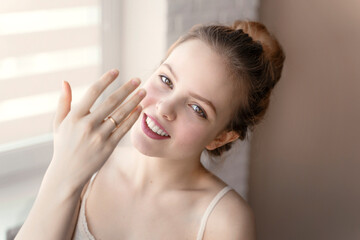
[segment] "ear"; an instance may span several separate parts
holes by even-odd
[[[214,139],[211,143],[206,146],[206,149],[211,150],[213,150],[226,144],[230,142],[232,142],[238,139],[239,138],[239,134],[237,132],[233,131],[224,131]]]

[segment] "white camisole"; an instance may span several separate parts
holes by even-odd
[[[90,232],[88,228],[86,217],[85,208],[86,201],[94,179],[97,173],[95,173],[91,178],[90,182],[87,188],[81,203],[78,219],[73,238],[73,240],[96,240],[95,238]],[[203,238],[205,227],[209,216],[215,206],[224,195],[230,190],[232,190],[232,188],[228,186],[225,186],[213,199],[210,203],[205,212],[201,220],[200,227],[197,236],[196,240],[202,240]]]

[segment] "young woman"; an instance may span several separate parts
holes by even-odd
[[[172,45],[162,63],[141,89],[126,102],[119,107],[124,100],[140,83],[140,79],[133,79],[117,90],[96,109],[90,113],[91,107],[102,92],[119,75],[117,70],[108,72],[90,88],[80,103],[71,109],[71,89],[69,84],[65,83],[54,122],[54,156],[44,177],[38,196],[26,221],[16,239],[228,239],[255,239],[254,215],[244,200],[221,180],[207,171],[200,163],[200,155],[205,150],[214,155],[219,155],[230,148],[233,141],[245,139],[248,129],[252,129],[263,117],[269,103],[270,93],[279,79],[285,57],[280,45],[262,24],[255,22],[237,21],[231,26],[196,26]],[[129,149],[117,147],[118,142],[132,126],[131,135],[133,148]]]

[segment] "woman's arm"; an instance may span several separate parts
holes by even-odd
[[[60,183],[52,181],[47,178],[50,168],[49,168],[42,182],[39,192],[32,208],[26,220],[15,239],[17,240],[24,239],[57,239],[62,240],[67,239],[71,239],[75,228],[80,206],[80,197],[82,189],[73,187],[73,188]]]
[[[26,220],[15,239],[37,239],[66,240],[72,237],[79,211],[81,192],[85,189],[84,185],[88,182],[92,175],[102,167],[114,150],[120,140],[135,122],[142,109],[138,105],[145,95],[145,91],[141,90],[119,107],[126,97],[139,86],[141,80],[135,79],[128,82],[114,92],[98,107],[91,113],[90,109],[100,95],[118,76],[118,70],[105,73],[101,79],[93,84],[77,106],[71,109],[71,88],[69,83],[65,82],[54,121],[54,155],[43,179],[38,195]],[[110,115],[114,121],[104,120]]]

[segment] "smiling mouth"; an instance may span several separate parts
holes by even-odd
[[[151,118],[147,116],[145,122],[146,120],[147,125],[151,131],[152,130],[155,133],[161,136],[170,136],[158,126]]]
[[[142,122],[141,126],[145,134],[149,137],[153,139],[158,140],[170,138],[170,136],[166,131],[156,120],[149,116],[144,113]]]

